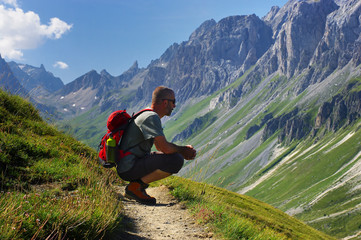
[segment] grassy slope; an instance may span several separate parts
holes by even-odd
[[[0,156],[1,176],[0,213],[0,239],[43,239],[47,238],[96,239],[101,238],[114,228],[121,219],[119,215],[121,205],[116,196],[112,191],[109,182],[115,184],[120,183],[114,171],[106,171],[98,166],[96,162],[96,153],[91,149],[45,123],[39,116],[37,112],[29,103],[18,97],[9,95],[0,90]],[[199,222],[212,225],[219,234],[227,239],[306,239],[329,239],[331,238],[313,229],[266,204],[251,198],[208,185],[192,182],[188,180],[174,177],[162,182],[171,187],[173,194],[182,200],[186,200]]]
[[[65,120],[62,122],[58,123],[58,127],[69,134],[80,140],[89,146],[95,149],[97,148],[103,135],[106,133],[106,121],[111,111],[108,111],[98,114],[98,108],[94,106],[94,108],[87,112],[70,120]]]
[[[197,183],[183,178],[173,177],[162,181],[162,183],[167,185],[172,189],[171,193],[179,199],[185,201],[187,205],[191,210],[198,221],[204,224],[208,224],[212,230],[228,239],[263,239],[267,240],[272,239],[332,239],[331,237],[314,229],[282,212],[269,205],[247,196],[238,194],[227,190],[202,183]]]
[[[361,182],[359,171],[361,133],[360,129],[361,119],[352,125],[342,128],[336,132],[328,132],[321,128],[315,138],[307,138],[301,141],[295,141],[287,147],[283,154],[266,166],[242,187],[249,185],[272,169],[277,166],[277,170],[247,194],[293,214],[298,218],[307,222],[312,226],[336,237],[344,237],[358,233],[360,229],[360,207],[361,202],[360,197],[361,191],[357,187]],[[357,78],[350,81],[356,83],[352,91],[358,91],[361,79]],[[314,109],[309,110],[316,116]],[[324,195],[318,195],[324,191]]]
[[[54,128],[46,124],[39,116],[37,111],[30,104],[19,97],[9,95],[0,90],[0,167],[1,171],[0,216],[0,239],[44,239],[49,236],[52,238],[91,239],[100,237],[117,225],[120,218],[119,214],[121,206],[116,196],[111,190],[108,181],[118,181],[115,174],[99,168],[96,159],[96,154],[93,150],[69,136],[59,132]]]
[[[360,184],[361,180],[358,174],[353,175],[351,169],[361,159],[358,154],[361,150],[360,144],[361,140],[361,131],[357,124],[355,126],[340,130],[334,134],[329,134],[313,145],[311,142],[300,143],[298,147],[288,153],[294,155],[278,169],[276,173],[264,181],[255,188],[246,194],[249,195],[278,207],[285,211],[287,210],[301,208],[302,211],[295,216],[305,221],[309,221],[310,225],[337,237],[344,237],[352,233],[357,233],[360,229],[359,222],[361,221],[359,205],[361,202],[360,196],[361,192],[356,186]],[[313,204],[312,201],[323,191],[327,191],[325,195]],[[355,134],[348,138],[350,132]],[[329,191],[332,187],[336,187],[333,190]],[[344,214],[341,213],[346,210]]]
[[[356,163],[355,161],[341,171],[337,171],[353,159],[359,151],[359,128],[355,125],[354,129],[348,128],[323,136],[319,136],[318,143],[313,151],[304,152],[318,138],[290,143],[285,153],[262,168],[257,169],[250,175],[249,182],[245,186],[260,178],[285,158],[299,150],[299,154],[293,156],[288,164],[278,169],[276,174],[265,181],[247,194],[280,208],[285,211],[304,207],[304,212],[296,216],[317,228],[338,237],[342,237],[357,233],[360,229],[358,216],[360,212],[359,207],[360,202],[357,187],[359,180],[354,178],[350,183],[340,186],[336,190],[328,192],[322,200],[311,206],[307,205],[317,194],[336,184],[336,180],[344,181],[340,177]],[[253,98],[241,108],[235,107],[225,115],[218,117],[228,119],[221,124],[217,122],[187,141],[197,144],[203,144],[202,154],[210,150],[214,151],[211,156],[207,155],[204,161],[199,161],[187,174],[198,173],[197,180],[208,182],[237,191],[241,189],[239,177],[245,174],[245,167],[262,154],[272,140],[276,138],[276,135],[261,144],[249,155],[225,165],[220,170],[212,172],[236,151],[240,143],[244,141],[245,132],[251,125],[259,123],[265,113],[273,113],[275,117],[291,111],[306,94],[306,92],[288,100],[287,95],[279,95],[262,110],[257,113],[257,117],[252,120],[243,120],[257,109],[258,103],[266,103],[273,93],[268,88],[264,88]],[[309,122],[314,123],[318,108],[313,105],[317,99],[311,100],[306,108],[300,108],[301,112],[309,116]],[[357,133],[342,145],[327,152],[332,146],[336,146],[340,140],[353,130]],[[196,108],[185,109],[183,114],[187,116],[192,115],[191,109],[199,111],[196,104]],[[207,106],[210,101],[210,97],[201,102],[202,106]],[[331,145],[316,154],[313,154],[332,141]],[[236,133],[236,137],[225,140]],[[360,85],[350,91],[357,91]],[[271,81],[279,81],[275,76]],[[359,78],[350,81],[360,82]],[[242,127],[239,122],[248,124]],[[174,129],[181,127],[175,124]],[[344,209],[347,213],[341,214]],[[234,115],[229,115],[232,111]]]

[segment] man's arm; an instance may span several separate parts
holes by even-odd
[[[154,138],[154,143],[157,150],[162,152],[166,154],[178,153],[182,155],[186,160],[191,160],[195,158],[196,154],[196,150],[191,145],[183,146],[179,146],[173,143],[167,141],[165,137],[163,136],[158,136]]]

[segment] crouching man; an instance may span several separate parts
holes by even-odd
[[[152,98],[151,111],[145,111],[138,116],[129,126],[123,138],[120,148],[125,152],[129,151],[131,154],[123,158],[117,166],[117,171],[120,177],[125,180],[130,182],[127,186],[125,192],[125,196],[144,204],[152,205],[156,205],[156,199],[148,195],[145,190],[150,183],[167,177],[178,172],[182,168],[184,160],[193,160],[196,156],[196,151],[191,145],[181,146],[168,142],[164,135],[161,123],[161,118],[165,116],[170,116],[176,105],[174,90],[161,86],[153,90]],[[158,152],[151,152],[152,145],[154,144]]]

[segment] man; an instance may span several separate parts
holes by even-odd
[[[117,172],[121,178],[130,182],[125,191],[125,196],[133,199],[144,204],[155,205],[156,199],[148,195],[145,190],[150,183],[167,177],[178,172],[183,165],[184,159],[191,160],[196,157],[196,151],[191,145],[181,146],[168,142],[164,135],[161,123],[161,119],[165,116],[170,116],[175,106],[175,95],[172,89],[161,86],[153,90],[152,98],[151,111],[146,111],[140,114],[129,126],[123,138],[120,148],[124,151],[128,151],[132,153],[122,159],[121,163],[117,165]],[[159,152],[150,152],[153,144]]]

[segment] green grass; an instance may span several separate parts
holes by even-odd
[[[122,184],[114,171],[100,168],[97,162],[97,154],[93,149],[77,141],[72,137],[57,130],[43,121],[36,110],[26,101],[16,96],[9,95],[0,90],[0,167],[1,171],[0,214],[0,239],[99,239],[106,238],[119,224],[122,219],[121,213],[122,205],[112,188],[112,184]],[[174,195],[185,202],[200,224],[209,225],[221,238],[230,239],[330,239],[329,237],[292,218],[278,210],[257,200],[208,185],[180,178],[174,177],[161,181],[171,188]]]
[[[295,216],[307,222],[311,221],[310,225],[331,235],[338,237],[344,237],[353,232],[356,233],[360,230],[360,225],[354,224],[355,221],[361,222],[360,211],[356,209],[345,214],[342,214],[332,217],[332,214],[339,213],[347,209],[352,209],[356,206],[361,203],[361,199],[359,198],[360,190],[351,190],[361,182],[357,181],[352,185],[348,184],[342,185],[329,192],[322,198],[314,204],[308,205],[317,195],[326,190],[335,184],[340,184],[344,180],[340,177],[353,167],[354,162],[350,162],[361,150],[361,132],[357,124],[340,130],[335,133],[327,133],[313,146],[311,141],[299,142],[297,147],[286,152],[287,155],[293,153],[293,157],[288,162],[283,164],[275,173],[246,194],[266,202],[283,210],[302,207],[303,211]],[[341,143],[342,139],[349,133],[354,131],[356,133],[346,141]],[[318,221],[312,221],[310,220],[319,219]],[[313,149],[309,149],[312,145]]]
[[[64,132],[73,136],[77,139],[81,141],[96,150],[98,146],[102,137],[106,132],[106,122],[108,117],[111,112],[110,111],[106,111],[100,114],[97,112],[99,111],[98,107],[93,107],[91,110],[70,120],[65,120],[61,122],[57,123],[57,127]]]
[[[168,186],[174,196],[185,203],[199,223],[206,224],[218,235],[225,239],[308,239],[334,239],[316,230],[278,210],[269,205],[247,196],[238,194],[224,189],[202,183],[195,182],[185,179],[177,177],[172,177],[162,181],[162,183]]]
[[[1,181],[0,206],[0,239],[44,239],[48,237],[52,239],[99,239],[117,225],[121,219],[120,213],[121,205],[108,182],[120,182],[113,171],[105,171],[98,166],[96,152],[87,146],[77,141],[69,135],[63,134],[43,121],[34,107],[19,97],[10,95],[0,90],[0,166],[1,172],[0,177]]]
[[[267,147],[270,142],[274,140],[273,138],[269,138],[268,140],[264,142],[257,148],[249,154],[244,158],[239,161],[235,161],[234,164],[228,166],[224,168],[220,171],[210,177],[207,181],[217,185],[221,187],[224,187],[228,189],[235,190],[239,187],[240,184],[238,184],[238,178],[243,176],[244,174],[248,174],[251,176],[257,172],[258,172],[260,166],[255,166],[256,168],[252,169],[253,173],[249,173],[250,170],[245,168],[248,164],[249,164]],[[219,183],[217,183],[219,178],[223,178],[224,180]],[[223,176],[228,176],[226,177]]]

